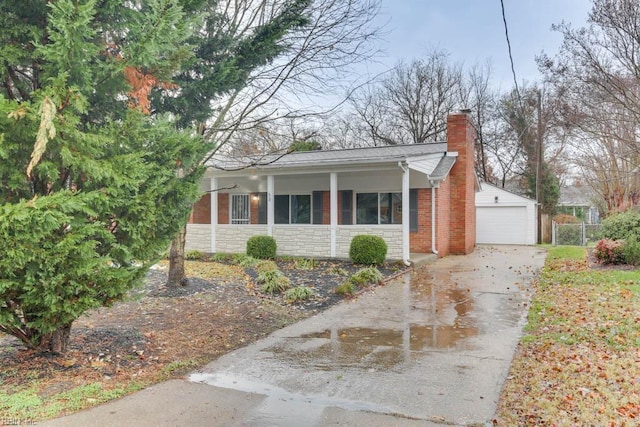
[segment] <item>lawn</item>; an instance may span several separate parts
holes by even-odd
[[[525,333],[519,345],[500,399],[496,421],[497,425],[596,426],[632,426],[640,421],[640,271],[625,266],[604,268],[590,261],[586,249],[573,247],[550,247],[544,268],[537,283]]]

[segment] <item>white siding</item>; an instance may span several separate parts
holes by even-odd
[[[487,184],[483,183],[480,190],[476,195],[476,241],[480,244],[522,244],[531,245],[536,243],[536,205],[535,201],[512,193]]]

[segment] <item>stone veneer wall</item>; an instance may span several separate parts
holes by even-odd
[[[187,233],[185,247],[185,251],[189,251],[196,250],[202,252],[211,252],[211,226],[207,224],[187,224]]]
[[[309,257],[320,257],[325,258],[330,257],[330,243],[331,235],[330,226],[318,225],[273,225],[273,235],[277,244],[277,251],[278,255],[287,255]]]
[[[337,241],[336,254],[338,258],[349,258],[349,253],[350,243],[354,236],[361,234],[366,234],[375,235],[383,238],[387,244],[388,248],[387,255],[387,259],[402,259],[402,225],[391,225],[369,226],[358,225],[350,226],[343,225],[338,227],[337,236]]]
[[[255,235],[267,235],[267,225],[218,225],[216,229],[216,251],[224,253],[246,253],[246,243],[249,238]]]

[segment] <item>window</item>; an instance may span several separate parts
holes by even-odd
[[[311,224],[311,195],[276,195],[274,201],[274,208],[275,224]]]
[[[250,196],[247,194],[231,194],[231,224],[250,224]]]
[[[356,196],[356,224],[402,224],[402,193],[358,193]]]

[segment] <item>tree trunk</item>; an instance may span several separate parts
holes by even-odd
[[[38,350],[44,352],[50,352],[58,354],[66,353],[69,341],[71,329],[71,323],[61,327],[52,332],[43,335],[38,346]]]
[[[170,287],[186,286],[185,269],[185,253],[186,231],[186,225],[180,231],[173,240],[171,244],[169,256],[169,268],[167,285]]]

